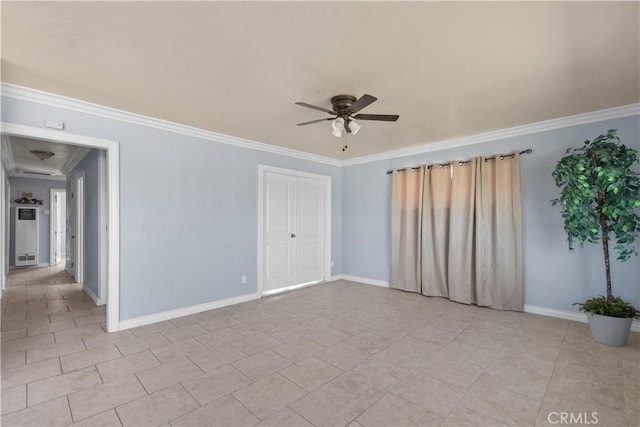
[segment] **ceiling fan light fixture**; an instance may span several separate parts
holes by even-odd
[[[43,161],[49,159],[55,155],[56,154],[50,151],[36,150],[31,150],[30,153],[39,159]]]
[[[338,138],[340,138],[344,129],[344,119],[341,117],[339,117],[332,121],[332,135]]]
[[[355,135],[356,134],[358,133],[362,126],[353,119],[352,118],[349,122],[349,127],[351,131],[351,133]]]
[[[332,128],[334,131],[341,132],[344,128],[344,119],[341,117],[339,117],[332,121]]]

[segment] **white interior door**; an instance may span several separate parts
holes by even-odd
[[[73,176],[70,183],[70,193],[67,198],[68,216],[68,230],[69,252],[66,262],[66,270],[72,277],[76,278],[76,268],[75,270],[77,255],[77,237],[76,233],[77,215],[77,203],[76,199],[77,189],[77,179]]]
[[[294,242],[293,235],[295,210],[294,199],[294,187],[295,183],[289,176],[268,172],[264,175],[263,186],[263,198],[264,202],[263,217],[264,239],[264,272],[263,291],[268,291],[290,286],[294,284],[294,268],[293,264]]]
[[[262,230],[263,234],[262,261],[262,293],[323,280],[328,276],[326,267],[328,238],[326,231],[328,226],[326,203],[327,177],[304,176],[279,172],[265,171],[262,176]]]
[[[295,271],[295,284],[300,284],[323,280],[324,276],[324,201],[324,184],[321,180],[299,177],[295,177],[295,207],[295,242],[294,247],[295,259],[294,263]]]
[[[84,176],[77,177],[76,194],[76,238],[74,239],[76,242],[75,277],[76,282],[81,283],[84,281]]]
[[[51,242],[50,247],[50,266],[58,265],[65,256],[65,238],[66,234],[65,229],[66,207],[66,191],[58,189],[51,189],[50,218],[50,238]]]
[[[84,243],[84,175],[79,175],[72,178],[71,183],[71,192],[69,195],[69,201],[68,205],[70,209],[69,221],[70,245],[70,259],[67,263],[67,270],[74,278],[78,283],[82,283],[83,279]]]
[[[56,264],[62,261],[62,259],[66,257],[66,232],[65,228],[66,208],[66,191],[61,191],[57,193],[58,201],[56,215],[56,244],[55,248],[56,254]]]
[[[57,194],[55,190],[51,190],[50,209],[50,265],[53,266],[57,265],[59,261],[57,252],[58,244],[58,236],[59,232],[58,227],[58,217],[59,213],[58,206],[60,202]]]
[[[7,183],[5,182],[6,178],[4,173],[0,170],[0,297],[5,287],[6,271],[8,271],[8,254],[9,232],[8,234],[9,229],[6,225],[9,217],[9,207],[8,200],[6,196]],[[1,142],[0,144],[0,154],[3,149]]]

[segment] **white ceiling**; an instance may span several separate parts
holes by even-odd
[[[2,77],[4,81],[238,137],[340,159],[345,159],[640,102],[640,35],[639,2],[151,2],[2,2]],[[330,135],[330,122],[300,127],[295,123],[326,117],[324,113],[293,105],[297,100],[330,108],[329,98],[344,93],[359,96],[367,92],[380,99],[361,112],[401,115],[397,123],[365,122],[359,134],[350,138],[348,151],[341,153],[341,141]]]
[[[31,175],[47,175],[62,176],[72,163],[77,163],[78,157],[86,154],[87,148],[72,145],[12,136],[3,136],[3,161],[10,167],[9,174],[27,177],[34,177]],[[31,153],[32,150],[50,151],[55,155],[45,160],[41,160]],[[5,150],[7,143],[9,149]]]

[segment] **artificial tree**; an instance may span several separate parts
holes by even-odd
[[[581,246],[586,242],[602,242],[606,279],[606,297],[593,298],[580,305],[582,310],[589,313],[615,317],[637,317],[640,313],[634,307],[612,293],[609,247],[610,240],[614,240],[618,260],[625,261],[637,253],[634,243],[640,229],[640,216],[637,211],[640,206],[640,174],[633,169],[638,161],[638,152],[622,144],[616,130],[609,130],[607,134],[601,135],[591,141],[586,141],[581,148],[571,148],[566,151],[567,155],[558,162],[553,173],[556,186],[561,188],[560,197],[551,201],[553,205],[560,204],[565,230],[568,235],[569,248],[573,249],[576,239]]]

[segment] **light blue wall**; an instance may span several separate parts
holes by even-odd
[[[65,189],[65,182],[63,181],[23,178],[21,177],[9,177],[9,183],[11,188],[10,201],[10,214],[9,261],[10,265],[15,265],[15,207],[18,206],[14,201],[17,197],[18,192],[34,192],[37,199],[43,200],[43,205],[35,205],[39,211],[39,220],[38,247],[39,251],[38,262],[49,264],[50,260],[50,189]]]
[[[389,277],[389,259],[390,177],[385,173],[387,169],[529,148],[535,152],[522,158],[524,216],[525,304],[575,311],[571,303],[604,292],[601,250],[595,245],[569,252],[557,207],[551,207],[548,201],[558,194],[549,174],[567,147],[575,146],[611,128],[617,128],[624,142],[639,148],[639,118],[635,117],[573,127],[460,148],[340,168],[326,164],[243,148],[19,100],[2,98],[3,121],[38,127],[47,119],[63,120],[67,132],[120,141],[121,285],[121,320],[256,292],[257,278],[257,223],[258,165],[262,164],[332,176],[332,258],[335,264],[332,275],[345,274],[386,281]],[[614,263],[614,291],[640,307],[639,275],[640,261],[635,257],[628,263]],[[248,284],[241,284],[241,275],[248,275]]]
[[[87,286],[97,297],[99,293],[99,219],[98,215],[99,207],[99,173],[98,166],[100,151],[92,148],[71,172],[67,180],[67,194],[70,195],[72,191],[70,177],[82,173],[84,174],[84,259],[83,285]],[[67,229],[67,253],[71,255],[70,246],[70,235],[76,234]],[[71,213],[71,208],[69,204],[72,200],[69,196],[67,199],[67,212]]]
[[[342,246],[341,169],[335,166],[238,147],[20,100],[2,98],[2,121],[41,128],[46,118],[64,122],[66,132],[120,141],[120,208],[121,230],[120,266],[121,270],[120,309],[121,320],[257,292],[257,223],[258,165],[262,164],[332,176],[332,258],[334,262],[333,275],[341,274]],[[248,275],[247,284],[241,284],[241,275]]]
[[[572,303],[605,293],[602,251],[599,245],[590,245],[569,252],[558,207],[552,207],[548,201],[559,195],[551,176],[553,168],[568,147],[580,147],[585,140],[593,138],[613,128],[619,130],[619,135],[625,144],[640,149],[640,118],[636,116],[627,118],[538,133],[465,147],[351,166],[343,167],[343,227],[343,274],[388,281],[390,272],[390,209],[391,177],[386,174],[386,170],[428,163],[434,163],[532,148],[534,153],[522,156],[523,231],[525,290],[525,304],[565,310],[576,310]],[[613,262],[613,291],[640,308],[640,258],[634,257],[629,262]]]

